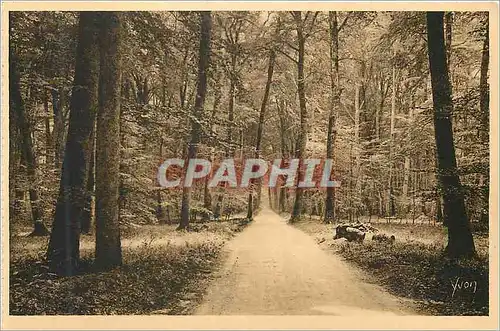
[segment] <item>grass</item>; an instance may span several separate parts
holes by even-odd
[[[478,258],[469,260],[453,261],[444,256],[442,252],[446,241],[446,233],[442,227],[429,225],[381,224],[374,225],[382,232],[396,235],[396,243],[392,245],[372,241],[370,236],[362,243],[347,242],[343,240],[333,240],[334,226],[322,224],[316,221],[302,221],[295,226],[316,237],[317,241],[326,249],[332,250],[342,256],[348,261],[362,268],[370,275],[369,279],[382,285],[393,294],[413,300],[420,313],[432,315],[488,315],[489,298],[488,263],[488,238],[483,235],[475,235],[476,248],[478,252]]]
[[[228,221],[210,224],[208,229],[198,232],[175,231],[175,226],[147,226],[124,232],[123,263],[121,267],[105,272],[95,272],[92,262],[93,254],[92,236],[84,236],[82,254],[82,274],[72,277],[58,277],[48,272],[42,258],[47,239],[19,237],[11,239],[10,290],[10,315],[71,315],[146,314],[189,314],[197,305],[211,278],[211,274],[219,264],[224,243],[243,227],[244,223]]]

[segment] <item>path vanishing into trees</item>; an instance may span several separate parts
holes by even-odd
[[[363,273],[345,262],[339,257],[323,250],[317,245],[312,237],[288,224],[285,219],[265,206],[252,224],[226,246],[227,260],[214,280],[196,313],[203,315],[245,315],[249,314],[262,315],[320,315],[324,314],[335,315],[406,315],[413,314],[408,302],[393,296],[381,288],[363,281]]]

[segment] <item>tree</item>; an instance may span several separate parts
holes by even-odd
[[[28,174],[29,170],[23,146],[24,137],[20,132],[20,121],[15,116],[11,116],[9,123],[11,130],[9,142],[13,148],[10,160],[9,185],[11,213],[11,225],[22,224],[25,218],[32,220],[32,213],[39,211],[42,217],[33,224],[42,231],[34,231],[33,235],[39,233],[50,234],[41,221],[46,217],[53,214],[58,193],[61,168],[54,168],[54,139],[59,133],[56,120],[53,116],[54,104],[51,95],[53,91],[66,90],[66,95],[73,80],[78,16],[77,12],[54,12],[18,11],[9,13],[9,45],[16,61],[15,67],[20,79],[20,94],[30,132],[32,147],[32,152],[36,166],[36,181]],[[29,197],[30,189],[35,189],[37,196],[35,209],[31,208],[32,203]],[[65,107],[64,115],[67,116],[69,107]],[[18,112],[17,108],[10,108],[14,113]]]
[[[260,158],[261,152],[261,147],[266,109],[269,97],[273,74],[276,56],[275,50],[272,46],[269,52],[268,66],[267,75],[267,79],[264,94],[261,105],[259,116],[255,149],[255,157],[256,159]],[[248,200],[248,205],[247,218],[252,220],[253,214],[253,188],[251,185]],[[257,200],[255,204],[257,208],[259,207],[261,198],[261,181],[259,178],[257,185],[258,192],[257,193]]]
[[[66,93],[64,87],[61,87],[57,90],[52,90],[53,116],[54,114],[54,160],[56,169],[61,169],[61,162],[63,161],[64,149],[65,146],[64,141],[66,131],[65,130],[65,119],[66,97]]]
[[[121,265],[122,259],[120,236],[118,199],[120,155],[120,120],[121,76],[121,54],[122,14],[117,12],[103,12],[100,18],[100,74],[99,79],[96,142],[96,173],[95,177],[96,183],[95,193],[96,197],[96,242],[95,263],[99,268],[108,269]]]
[[[330,111],[328,119],[328,130],[327,135],[326,158],[329,159],[333,159],[334,154],[335,142],[337,134],[337,129],[336,124],[340,100],[339,61],[339,48],[338,39],[339,31],[337,13],[338,12],[334,11],[329,13],[329,21],[330,51],[330,104]],[[329,223],[335,220],[335,191],[334,187],[329,187],[326,189],[325,212],[324,222]]]
[[[446,59],[447,61],[448,66],[448,70],[450,70],[451,64],[451,57],[452,41],[453,19],[453,12],[446,12],[444,16],[445,34]]]
[[[485,20],[485,34],[483,44],[482,55],[481,59],[480,82],[480,97],[481,127],[482,125],[481,137],[484,143],[488,143],[489,133],[489,86],[488,81],[489,59],[489,20],[487,17]]]
[[[9,105],[12,122],[18,124],[21,141],[21,154],[26,166],[30,184],[29,191],[29,195],[31,206],[32,219],[34,223],[34,229],[31,235],[36,236],[44,236],[49,233],[43,222],[42,215],[42,210],[40,204],[40,199],[38,191],[35,185],[37,185],[37,162],[33,148],[32,129],[26,113],[26,109],[22,98],[20,84],[20,75],[18,65],[18,59],[13,47],[11,47],[9,53]]]
[[[92,206],[94,192],[95,182],[95,114],[94,116],[94,121],[92,125],[92,132],[90,138],[88,149],[90,150],[88,170],[87,183],[87,195],[85,204],[84,211],[81,221],[81,233],[88,234],[91,232],[91,227],[94,216],[93,209],[93,204]],[[95,94],[97,97],[97,88]],[[97,101],[95,104],[97,110]]]
[[[188,148],[188,160],[197,158],[198,146],[201,140],[202,129],[201,126],[200,121],[203,116],[205,99],[207,87],[207,71],[209,70],[210,58],[211,18],[211,12],[200,12],[200,34],[199,51],[198,74],[197,91],[193,113],[193,118],[191,121],[191,139]],[[189,225],[189,220],[191,193],[191,187],[184,187],[183,190],[181,208],[181,219],[178,230],[186,229]]]
[[[446,254],[453,258],[464,257],[469,257],[476,254],[468,217],[466,212],[462,186],[458,174],[454,143],[453,138],[452,119],[453,104],[451,96],[451,87],[446,59],[446,52],[443,27],[443,12],[427,12],[427,36],[429,63],[431,77],[434,117],[435,136],[438,164],[438,173],[443,195],[444,209],[444,222],[448,229],[448,244],[446,248]]]
[[[218,24],[222,27],[224,37],[221,39],[228,56],[222,63],[226,73],[229,78],[228,103],[228,107],[226,151],[225,152],[226,157],[230,157],[234,156],[235,146],[233,143],[233,131],[235,123],[235,102],[237,97],[238,87],[242,66],[246,59],[243,52],[244,51],[241,39],[242,34],[247,26],[246,18],[247,12],[231,12],[226,15],[218,12],[217,18]],[[221,210],[224,198],[224,191],[218,193],[214,210],[214,214],[216,218],[220,217]],[[222,191],[226,184],[222,183]]]
[[[394,162],[393,158],[394,151],[395,129],[396,102],[397,86],[397,73],[396,69],[395,64],[393,64],[392,73],[392,90],[391,107],[390,126],[390,130],[389,163],[389,186],[388,192],[389,210],[389,215],[394,216],[396,212],[395,210],[393,174]]]
[[[213,106],[210,117],[210,124],[209,126],[210,134],[212,134],[214,127],[214,121],[216,117],[221,99],[221,88],[222,90],[221,81],[221,75],[217,69],[217,68],[214,64],[211,70],[213,78]],[[203,202],[204,208],[208,210],[212,210],[212,197],[209,186],[210,177],[206,176],[204,184],[204,197]],[[210,162],[214,161],[213,160],[213,154],[215,147],[212,141],[210,141],[209,146],[211,150],[210,153]],[[220,203],[218,205],[217,217],[220,217]],[[222,194],[218,197],[222,199]]]
[[[487,15],[485,22],[485,33],[482,51],[480,75],[480,84],[479,88],[480,92],[480,111],[481,133],[480,135],[483,146],[489,148],[489,108],[490,92],[488,80],[489,60],[490,53],[489,52],[489,19]],[[481,220],[486,223],[488,222],[489,186],[489,177],[480,175],[485,179],[483,198],[483,208],[481,208]]]
[[[270,43],[268,51],[268,58],[267,77],[261,104],[257,126],[257,133],[255,143],[255,158],[258,159],[261,157],[261,152],[263,136],[264,123],[266,115],[266,111],[270,95],[270,93],[273,77],[274,68],[276,60],[276,55],[277,41],[281,27],[281,21],[279,15],[277,18],[275,31]],[[257,190],[257,196],[255,200],[253,196],[254,185],[250,184],[250,190],[248,198],[247,215],[248,220],[253,218],[253,208],[259,208],[261,200],[262,180],[260,177],[256,182]]]
[[[80,230],[87,194],[87,182],[90,160],[92,153],[91,147],[92,143],[91,138],[94,127],[94,122],[97,104],[98,71],[99,63],[97,40],[97,20],[98,14],[94,12],[80,12],[78,42],[76,59],[74,85],[71,99],[69,125],[61,176],[60,186],[47,255],[52,270],[63,275],[74,275],[78,267]]]
[[[286,111],[286,105],[285,100],[281,99],[276,99],[276,107],[279,119],[280,145],[281,158],[287,160],[290,156],[289,149],[287,143],[287,125],[285,117]],[[286,205],[288,193],[287,187],[286,187],[284,182],[280,185],[279,191],[278,206],[277,210],[280,212],[286,211]]]
[[[305,43],[309,34],[305,29],[306,22],[311,15],[313,15],[309,25],[313,26],[319,12],[313,14],[307,11],[303,20],[302,16],[302,12],[295,11],[291,13],[294,20],[297,37],[297,48],[298,58],[296,62],[297,66],[297,87],[300,111],[300,126],[299,135],[297,139],[297,146],[295,152],[295,158],[299,159],[298,179],[297,184],[304,175],[304,170],[302,164],[302,159],[305,155],[307,141],[308,127],[308,118],[306,101],[305,86],[304,64],[305,58]],[[302,203],[303,193],[303,189],[297,186],[295,189],[295,201],[290,221],[293,222],[302,214],[303,208]]]

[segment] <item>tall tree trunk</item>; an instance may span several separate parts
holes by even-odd
[[[211,14],[209,11],[200,12],[200,36],[199,51],[198,74],[197,91],[193,113],[193,118],[200,119],[202,118],[204,110],[204,105],[207,87],[207,72],[209,69],[210,59],[211,18]],[[191,132],[191,140],[188,147],[188,161],[197,157],[198,145],[200,143],[202,130],[200,122],[197,120],[191,122],[192,129]],[[191,187],[184,187],[183,190],[181,210],[181,220],[177,229],[180,230],[188,228],[189,224],[190,205],[191,193]]]
[[[159,222],[159,224],[164,224],[166,220],[166,215],[162,199],[162,192],[160,188],[156,193],[157,194],[156,199],[157,197],[157,201],[156,216]],[[159,151],[159,157],[160,163],[163,159],[163,139],[160,134],[159,140],[160,140],[159,148],[158,153]]]
[[[489,21],[490,20],[486,19],[486,28],[484,40],[483,44],[480,77],[480,105],[481,117],[480,116],[481,123],[481,137],[484,144],[489,144],[489,110],[490,92],[488,80],[489,60],[490,55],[489,52]]]
[[[92,223],[94,222],[95,210],[94,206],[95,184],[95,138],[96,133],[95,124],[95,117],[94,122],[92,126],[92,131],[90,136],[89,149],[89,160],[87,182],[87,194],[84,211],[81,222],[81,233],[89,234],[91,231]],[[97,89],[95,94],[97,96]],[[97,106],[97,100],[95,104]]]
[[[9,208],[10,212],[9,216],[11,220],[20,215],[22,210],[21,205],[22,198],[24,195],[24,191],[22,191],[16,183],[20,172],[21,156],[21,148],[20,144],[21,138],[19,130],[18,115],[19,111],[14,102],[13,95],[10,93],[9,106],[9,201],[10,199]],[[9,92],[12,87],[17,88],[15,84],[19,85],[13,80],[15,78],[11,71],[11,70],[16,69],[11,63],[8,70],[10,71],[9,78]],[[15,60],[14,58],[9,60],[9,62]],[[9,56],[13,56],[12,51]],[[10,86],[14,83],[14,86]]]
[[[37,162],[33,147],[32,133],[32,129],[27,115],[25,106],[22,97],[20,86],[20,74],[18,64],[18,59],[14,49],[11,47],[9,53],[9,106],[15,114],[16,119],[19,127],[19,132],[21,140],[21,150],[25,161],[29,183],[29,197],[31,206],[32,218],[34,225],[34,229],[31,235],[36,236],[43,236],[48,235],[48,231],[44,225],[42,218],[43,216],[38,191],[35,186],[37,185]]]
[[[337,11],[329,12],[329,24],[330,46],[330,111],[328,121],[328,130],[327,137],[326,158],[334,160],[334,152],[337,133],[336,123],[340,101],[340,94],[339,90],[340,86],[339,73],[339,63],[338,28]],[[326,189],[325,212],[324,222],[329,223],[335,221],[335,187],[329,187]]]
[[[99,89],[99,104],[97,116],[96,147],[96,243],[95,264],[102,269],[109,269],[121,265],[122,261],[119,220],[119,206],[118,202],[120,177],[119,178],[120,160],[120,114],[121,82],[121,14],[117,12],[105,12],[101,14],[100,29],[100,66]]]
[[[389,216],[395,216],[395,207],[393,181],[393,167],[394,169],[393,160],[393,148],[394,142],[395,124],[396,102],[396,69],[393,64],[392,73],[392,90],[391,107],[390,128],[389,165],[389,191],[388,189]]]
[[[233,137],[234,115],[234,105],[236,90],[236,70],[237,56],[236,54],[232,54],[231,66],[230,81],[229,95],[228,112],[228,125],[227,138],[228,148],[227,153],[226,151],[227,156],[233,156],[233,147],[232,143]]]
[[[189,51],[189,47],[186,47],[184,55],[183,60],[182,70],[183,82],[179,88],[180,105],[181,109],[184,109],[185,105],[188,83],[188,74],[189,72],[187,66]]]
[[[353,160],[352,155],[353,145],[352,140],[349,144],[349,171],[348,192],[348,204],[349,206],[348,211],[348,215],[349,221],[352,221],[353,217],[353,187],[352,189],[353,183]]]
[[[436,191],[436,218],[438,222],[443,223],[443,217],[442,204],[441,199],[442,201],[441,189],[438,188]],[[437,159],[436,160],[437,162]],[[439,178],[438,179],[439,181]]]
[[[379,85],[380,96],[379,105],[376,110],[375,119],[375,133],[377,141],[379,141],[381,137],[380,133],[381,121],[381,117],[383,113],[386,95],[387,90],[385,90],[384,82],[384,78],[380,72],[380,87]]]
[[[285,119],[285,104],[284,100],[276,100],[276,105],[278,113],[280,126],[280,141],[281,155],[282,159],[287,159],[289,156],[286,140],[287,133]],[[284,183],[281,182],[279,192],[278,211],[283,213],[286,209],[287,193],[287,188]],[[278,183],[280,182],[278,179]]]
[[[255,149],[255,158],[260,158],[261,152],[261,142],[263,133],[264,123],[266,113],[266,109],[269,97],[273,74],[276,55],[274,49],[269,50],[269,59],[268,64],[267,79],[264,94],[261,105],[257,133]],[[248,200],[248,209],[247,218],[252,220],[253,216],[253,184],[251,184],[249,190],[250,190]],[[257,179],[257,197],[255,203],[256,208],[258,208],[260,204],[261,196],[261,179]]]
[[[428,51],[431,77],[433,101],[435,134],[438,164],[439,180],[441,184],[444,204],[444,220],[448,230],[448,244],[445,252],[452,258],[475,256],[475,248],[465,207],[463,189],[458,174],[453,137],[452,120],[453,105],[451,94],[451,86],[448,75],[443,28],[443,12],[427,12],[427,19]]]
[[[77,269],[79,260],[79,244],[81,220],[84,213],[85,202],[87,197],[87,188],[88,168],[91,153],[89,147],[95,116],[97,100],[98,70],[96,13],[91,12],[81,12],[79,22],[78,41],[74,83],[71,104],[68,135],[66,143],[66,152],[64,158],[61,176],[60,187],[47,255],[52,270],[62,275],[74,275]]]
[[[233,139],[234,113],[234,104],[236,95],[236,76],[237,54],[233,53],[231,56],[231,65],[229,94],[228,96],[229,100],[228,105],[228,119],[227,138],[226,157],[233,157],[234,153],[232,141]],[[224,197],[225,192],[224,190],[226,183],[222,183],[222,188],[219,190],[219,194],[216,203],[214,214],[216,218],[220,217],[222,205]]]
[[[60,171],[61,167],[64,153],[65,144],[64,146],[64,139],[66,134],[65,125],[64,110],[66,107],[66,99],[65,92],[63,86],[57,90],[52,90],[52,98],[54,117],[54,127],[53,131],[54,147],[54,160],[56,169]]]
[[[43,101],[44,105],[45,117],[45,134],[46,132],[45,139],[46,139],[45,144],[45,163],[48,165],[52,166],[53,162],[53,141],[52,134],[50,126],[50,119],[52,115],[49,109],[48,98],[47,94],[45,93],[44,92]]]
[[[360,163],[361,151],[361,141],[360,137],[361,131],[361,125],[360,121],[361,113],[360,96],[362,87],[360,83],[356,83],[355,90],[355,95],[354,106],[355,110],[354,119],[354,142],[355,166],[353,170],[353,175],[355,179],[354,188],[355,186],[355,197],[358,198],[360,197],[360,169],[361,161]]]
[[[410,176],[411,161],[409,153],[407,151],[404,160],[404,172],[403,187],[402,191],[403,203],[406,207],[407,198],[408,200],[408,195]],[[410,141],[412,141],[413,140],[411,136],[411,127],[413,124],[413,106],[414,108],[413,102],[409,111],[409,119],[408,117],[410,128],[409,126],[410,132]]]
[[[296,20],[296,26],[298,45],[298,60],[297,64],[298,78],[298,92],[300,111],[300,126],[296,149],[295,156],[299,161],[297,184],[295,191],[295,200],[291,218],[290,221],[293,222],[297,220],[303,212],[303,188],[298,187],[298,183],[304,176],[303,162],[302,158],[304,157],[306,149],[308,129],[308,123],[306,103],[304,67],[305,53],[305,37],[303,29],[303,24],[301,12],[294,12],[295,22]]]
[[[221,96],[220,89],[221,91],[220,80],[220,76],[217,72],[216,68],[214,68],[215,73],[214,76],[214,89],[213,87],[214,95],[214,101],[210,121],[210,134],[212,135],[214,127],[216,115],[218,111],[219,103],[220,105]],[[212,196],[209,186],[210,176],[205,177],[204,190],[204,207],[208,210],[212,210]],[[212,148],[210,158],[210,162],[213,162],[214,157],[213,153],[214,151]],[[217,215],[213,214],[218,218],[220,215],[220,205],[219,206],[219,210]],[[212,143],[210,138],[209,146],[213,147]]]
[[[451,70],[450,66],[451,60],[450,62],[451,58],[452,36],[453,15],[453,12],[446,12],[445,17],[445,23],[446,39],[445,43],[446,49],[446,59],[448,66],[449,73]]]
[[[453,26],[454,12],[445,12],[444,17],[445,39],[446,55],[446,59],[448,71],[449,78],[451,86],[453,87],[453,67],[451,66],[452,46]],[[459,115],[458,115],[451,120],[455,122],[451,124],[453,125],[458,124],[459,119],[460,121]],[[466,113],[461,116],[466,119]]]
[[[480,135],[483,146],[489,147],[489,108],[490,92],[488,80],[489,58],[489,19],[487,15],[485,23],[485,35],[483,45],[481,66],[480,87],[480,111],[481,115],[480,118],[481,128]],[[488,224],[489,210],[489,182],[490,184],[488,173],[481,174],[484,189],[482,194],[483,200],[480,218],[483,223]]]

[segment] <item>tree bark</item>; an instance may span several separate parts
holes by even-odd
[[[122,257],[119,221],[119,207],[118,203],[120,179],[119,175],[120,159],[120,114],[121,82],[121,14],[117,12],[105,12],[101,14],[100,29],[100,62],[99,97],[97,119],[96,146],[96,247],[95,263],[99,269],[110,269],[122,264]]]
[[[475,256],[475,249],[468,217],[466,211],[462,186],[458,175],[452,125],[452,116],[453,106],[451,94],[451,87],[446,60],[446,54],[443,27],[443,12],[427,12],[427,19],[428,51],[431,77],[433,101],[435,134],[438,164],[439,179],[442,189],[444,208],[444,220],[448,230],[448,244],[446,248],[447,255],[454,258]]]
[[[48,231],[43,224],[42,217],[43,217],[38,190],[36,189],[37,181],[37,168],[38,166],[36,157],[34,153],[32,135],[32,129],[28,119],[25,106],[22,97],[20,85],[20,74],[18,64],[18,59],[14,49],[11,47],[9,53],[9,106],[13,113],[15,113],[15,118],[18,125],[21,142],[21,147],[22,155],[26,164],[28,179],[30,183],[29,190],[29,197],[31,205],[32,219],[34,223],[34,229],[31,235],[42,236],[48,235]]]
[[[228,117],[227,138],[226,157],[234,157],[234,146],[232,142],[233,138],[234,114],[234,104],[236,96],[237,70],[239,51],[240,46],[239,46],[238,42],[241,32],[242,24],[237,18],[235,22],[234,20],[229,27],[224,27],[226,37],[229,44],[228,50],[231,56],[231,63],[229,71],[229,75],[230,83],[228,99],[229,99],[228,106]],[[214,210],[214,215],[217,219],[220,217],[223,200],[224,198],[225,190],[224,190],[226,183],[224,182],[219,190],[219,193]]]
[[[482,127],[481,136],[483,144],[489,144],[489,101],[490,99],[488,77],[489,63],[489,21],[487,18],[486,23],[485,37],[483,44],[480,77],[480,93],[481,129]]]
[[[381,138],[381,117],[383,113],[385,101],[388,92],[389,84],[388,82],[386,86],[384,83],[384,78],[381,72],[380,75],[380,80],[379,84],[380,97],[379,104],[376,110],[375,119],[375,135],[378,142]]]
[[[9,197],[10,201],[9,205],[10,215],[9,213],[10,220],[19,217],[22,211],[21,203],[24,192],[16,184],[20,172],[21,156],[21,143],[18,120],[17,120],[19,109],[11,102],[15,101],[10,93],[9,106]],[[14,78],[11,72],[9,75],[9,92]],[[11,63],[8,70],[13,70],[14,68]],[[12,61],[10,58],[8,62]]]
[[[339,90],[340,86],[339,73],[339,63],[338,28],[337,11],[329,12],[329,24],[330,46],[330,110],[328,122],[327,144],[326,151],[326,158],[334,160],[334,152],[337,133],[336,123],[340,101],[340,94]],[[324,222],[330,223],[335,221],[335,187],[329,187],[326,189],[325,212]]]
[[[438,222],[443,223],[443,217],[442,206],[441,199],[442,201],[442,197],[439,187],[436,191],[436,218]],[[438,180],[439,182],[439,177]]]
[[[355,110],[354,119],[354,156],[355,160],[353,172],[354,188],[353,199],[357,200],[361,198],[361,177],[360,173],[361,163],[361,141],[360,137],[361,131],[361,122],[360,124],[361,109],[360,100],[362,87],[361,83],[356,83],[355,90],[355,95],[354,106]],[[359,208],[357,203],[355,206],[356,214]]]
[[[211,14],[209,11],[200,12],[200,36],[199,51],[198,74],[197,92],[195,102],[193,113],[193,117],[197,120],[191,122],[191,140],[188,147],[188,160],[196,158],[199,144],[201,139],[202,130],[200,122],[198,120],[202,118],[204,110],[204,105],[207,87],[207,71],[209,70],[210,60],[210,56],[211,20]],[[181,210],[181,220],[177,229],[180,230],[188,228],[189,224],[190,205],[191,193],[191,187],[184,187],[183,190]]]
[[[60,87],[58,91],[54,90],[52,92],[52,98],[54,118],[54,127],[53,131],[54,147],[54,163],[57,170],[61,170],[62,160],[63,160],[65,144],[64,141],[66,133],[65,126],[64,110],[66,106],[66,100],[64,88]]]
[[[288,152],[287,141],[286,137],[287,135],[285,119],[285,104],[284,100],[276,100],[276,105],[278,113],[280,126],[280,141],[281,155],[282,159],[286,159],[290,156]],[[279,178],[277,183],[281,183],[280,185],[279,192],[278,211],[283,213],[286,209],[287,194],[288,190],[284,183],[280,182]]]
[[[93,205],[95,192],[95,134],[96,136],[95,127],[95,117],[94,122],[92,126],[92,131],[90,136],[89,149],[89,160],[87,182],[87,193],[85,206],[83,215],[81,223],[81,233],[89,234],[91,231],[92,224],[94,220],[95,212]],[[97,99],[95,104],[97,107]],[[97,89],[95,94],[97,96]]]
[[[489,108],[490,92],[488,80],[489,58],[489,19],[487,15],[485,23],[485,35],[483,45],[481,66],[480,87],[480,111],[481,115],[480,119],[481,127],[481,131],[480,135],[483,146],[489,146]],[[490,184],[488,173],[480,175],[484,181],[483,184],[484,189],[482,196],[482,205],[480,218],[483,223],[488,223],[489,215],[489,182]]]
[[[166,215],[164,205],[163,207],[162,192],[160,188],[156,193],[157,205],[156,212],[156,216],[159,222],[159,224],[165,224],[166,219]],[[160,134],[159,140],[160,140],[159,148],[158,153],[159,151],[159,160],[162,161],[163,159],[163,139]]]
[[[53,164],[53,141],[52,134],[50,126],[50,121],[51,113],[49,109],[48,98],[47,94],[44,91],[43,101],[44,105],[45,117],[45,134],[46,132],[45,140],[46,138],[45,145],[45,162],[48,166]]]
[[[66,151],[63,162],[59,192],[47,255],[52,271],[62,275],[74,275],[77,271],[79,259],[79,244],[81,220],[84,213],[85,202],[87,197],[87,185],[88,167],[90,160],[90,153],[89,146],[94,123],[97,100],[98,72],[97,39],[96,14],[91,12],[80,12],[77,52],[74,83],[71,104],[68,135],[66,143]]]
[[[228,109],[228,127],[227,136],[228,148],[226,153],[228,157],[233,155],[233,151],[234,152],[232,143],[233,137],[234,113],[234,105],[236,90],[236,70],[237,54],[232,54],[231,66],[230,79],[229,98]]]
[[[298,183],[304,177],[303,161],[302,159],[305,154],[307,141],[308,123],[306,103],[304,67],[305,53],[305,42],[306,38],[303,29],[303,22],[301,12],[294,12],[294,16],[296,24],[298,47],[298,59],[297,63],[298,81],[297,83],[298,87],[298,92],[300,111],[300,127],[295,156],[299,161],[297,184],[296,188],[294,205],[290,221],[293,222],[299,218],[303,211],[303,188],[298,187]]]
[[[395,128],[395,124],[396,102],[396,69],[393,63],[392,74],[392,89],[391,108],[390,129],[389,164],[389,188],[388,192],[389,214],[391,217],[395,215],[395,203],[394,199],[393,176],[393,151]]]
[[[220,89],[221,91],[220,80],[220,75],[216,72],[217,68],[214,68],[215,73],[214,74],[214,101],[210,121],[210,134],[212,135],[214,127],[216,114],[217,114],[220,102],[221,96]],[[208,187],[210,180],[210,176],[205,177],[204,190],[204,207],[208,210],[212,210],[212,196],[210,188]],[[214,155],[213,154],[214,150],[212,148],[210,158],[210,162],[213,162]],[[213,214],[217,219],[220,215],[220,204],[218,204],[219,208],[218,215]],[[212,139],[210,139],[209,146],[213,147]]]
[[[411,160],[409,152],[406,152],[404,160],[404,172],[403,187],[402,191],[403,203],[405,207],[407,206],[406,201],[407,203],[410,178],[411,164]],[[409,111],[409,123],[411,127],[413,124],[413,105],[412,105]],[[410,137],[410,140],[413,140],[412,137]]]
[[[179,86],[179,91],[180,105],[181,109],[184,109],[185,105],[188,83],[188,74],[189,72],[187,66],[189,51],[189,47],[186,47],[183,59],[182,73],[183,81],[180,87]]]
[[[450,66],[451,60],[451,56],[452,36],[453,14],[453,12],[446,12],[445,17],[445,31],[446,39],[445,43],[446,49],[446,60],[448,67],[449,73],[451,70]]]

